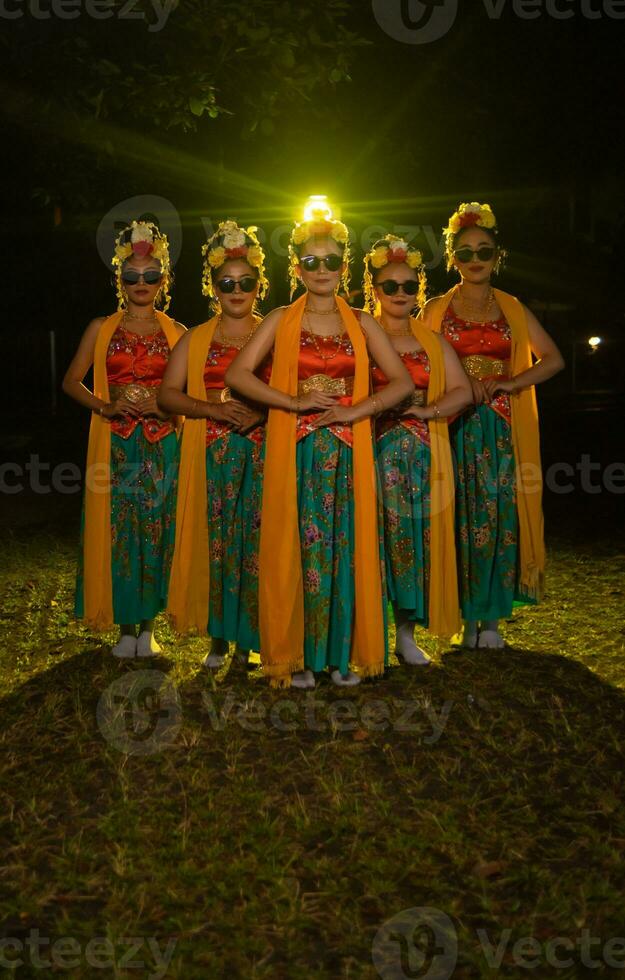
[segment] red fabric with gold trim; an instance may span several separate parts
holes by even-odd
[[[320,356],[311,335],[302,329],[300,339],[300,348],[298,364],[298,378],[300,382],[322,373],[332,379],[354,379],[356,367],[354,350],[346,334],[342,338],[338,353],[330,358],[337,350],[337,337],[316,337],[317,344],[325,357]],[[299,441],[314,431],[314,422],[321,413],[315,412],[297,416],[296,440]],[[353,435],[351,425],[338,423],[326,427],[349,447],[353,446]],[[349,407],[352,403],[351,394],[336,398],[337,403]]]
[[[499,360],[510,360],[512,347],[512,336],[511,329],[504,316],[495,321],[484,323],[473,323],[458,316],[451,303],[443,318],[441,333],[451,344],[460,358],[472,355],[478,355]],[[509,393],[499,392],[491,402],[485,404],[495,411],[509,423],[511,423],[511,413]],[[501,374],[494,373],[491,377],[501,377]],[[454,416],[450,422],[459,416]]]
[[[112,337],[107,351],[106,366],[109,387],[134,384],[156,389],[160,386],[170,355],[170,350],[165,334],[160,328],[151,335],[141,336],[131,332],[119,326]],[[111,421],[111,431],[126,439],[141,425],[146,439],[152,443],[156,443],[175,430],[172,421],[164,421],[154,417],[147,416],[139,418],[116,418]]]
[[[430,445],[430,433],[427,421],[410,416],[402,417],[392,412],[383,414],[376,422],[376,439],[378,439],[388,431],[399,423],[412,432],[426,445]],[[427,391],[429,385],[430,365],[427,353],[422,350],[398,353],[404,365],[410,374],[415,385],[415,389]],[[388,380],[379,367],[374,366],[372,370],[372,381],[374,394],[380,391],[388,384]],[[426,395],[424,403],[428,400]]]
[[[209,350],[204,371],[204,384],[207,392],[211,390],[221,390],[225,387],[224,382],[226,371],[240,351],[239,348],[229,345],[225,345],[218,341],[213,341]],[[230,431],[230,425],[207,417],[206,422],[206,445],[209,446],[225,434]],[[259,445],[263,442],[265,425],[260,423],[257,427],[245,434],[247,438]],[[271,373],[271,360],[267,358],[257,373],[260,379],[268,383]]]

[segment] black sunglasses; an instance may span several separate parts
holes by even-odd
[[[470,262],[474,256],[480,261],[487,262],[493,258],[497,250],[495,246],[483,246],[476,250],[474,250],[467,246],[455,250],[453,254],[457,260],[462,263]]]
[[[243,276],[241,279],[225,278],[218,280],[216,285],[221,292],[225,294],[234,293],[237,283],[245,294],[253,292],[257,285],[258,280],[252,276]]]
[[[413,296],[417,293],[420,285],[418,281],[411,279],[401,283],[391,279],[387,279],[374,285],[381,288],[386,295],[391,296],[396,294],[401,287],[406,295]]]
[[[153,269],[149,269],[142,272],[130,269],[122,271],[122,281],[127,284],[137,284],[142,277],[145,285],[154,285],[160,282],[163,276],[161,271]]]
[[[298,262],[306,272],[316,271],[320,266],[322,262],[325,266],[326,270],[332,272],[338,271],[343,263],[343,257],[335,253],[330,253],[324,256],[316,256],[310,255],[301,257]]]

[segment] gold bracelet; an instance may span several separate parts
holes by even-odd
[[[300,410],[300,396],[298,395],[296,396],[291,396],[291,406],[290,411],[299,414]]]
[[[433,419],[438,420],[440,416],[440,410],[437,402],[434,402],[432,406],[433,412]]]
[[[385,410],[384,404],[381,399],[375,396],[371,396],[371,400],[373,408],[372,415],[375,417]]]

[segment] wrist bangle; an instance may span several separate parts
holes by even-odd
[[[291,396],[291,404],[290,411],[299,414],[300,408],[300,399],[299,395],[295,396]]]
[[[105,405],[101,405],[98,410],[98,413],[100,417],[103,417],[104,409]]]
[[[438,420],[440,416],[440,410],[437,402],[434,402],[432,406],[433,414],[433,419]]]

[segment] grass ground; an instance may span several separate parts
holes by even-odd
[[[394,978],[578,977],[623,976],[624,947],[609,941],[624,936],[625,838],[623,750],[625,746],[624,557],[613,542],[572,548],[564,541],[552,541],[546,602],[518,613],[505,629],[509,647],[503,652],[434,651],[435,665],[425,671],[393,666],[384,680],[341,692],[324,684],[310,694],[270,691],[261,678],[233,666],[213,681],[201,667],[202,641],[178,642],[162,625],[163,655],[138,664],[120,665],[101,642],[70,619],[75,555],[73,534],[24,528],[6,541],[0,652],[0,772],[2,857],[0,907],[6,959],[22,959],[15,976],[214,978]],[[387,943],[377,930],[404,909],[438,909],[438,918],[428,930],[421,912],[405,917],[414,944],[392,922]],[[55,966],[37,967],[25,942],[33,933],[55,945]],[[549,944],[558,935],[575,944],[572,953]]]

